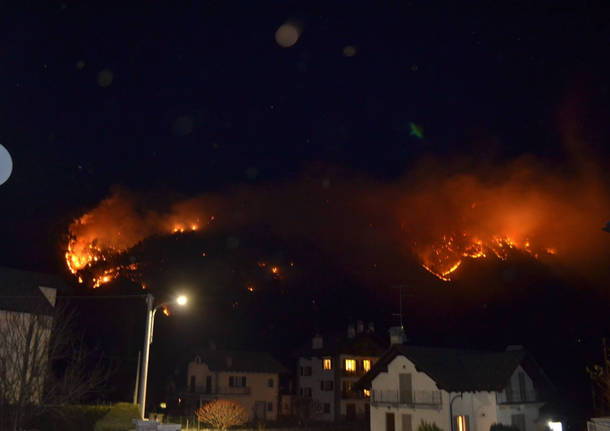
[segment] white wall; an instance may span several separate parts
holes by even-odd
[[[451,431],[449,405],[450,401],[460,394],[441,390],[441,405],[437,407],[431,406],[424,406],[408,407],[403,405],[397,406],[390,406],[382,404],[375,405],[371,403],[371,431],[386,431],[386,412],[393,412],[395,416],[396,431],[402,430],[402,414],[411,415],[411,429],[415,431],[421,422],[434,423],[444,431]],[[468,415],[470,419],[470,431],[489,431],[491,424],[498,422],[496,404],[495,392],[480,391],[473,393],[463,393],[461,398],[455,398],[453,405],[453,415]],[[425,373],[417,371],[413,363],[403,356],[398,356],[388,364],[388,373],[381,373],[372,381],[372,390],[399,390],[399,373],[410,373],[412,377],[412,391],[439,391],[436,383]]]
[[[537,421],[538,423],[540,415],[540,409],[544,403],[511,403],[509,404],[498,404],[497,411],[498,422],[508,425],[512,425],[512,415],[525,414],[525,419],[526,431],[536,431],[538,427]],[[525,377],[525,390],[528,392],[534,391],[534,387],[533,382],[521,366],[518,366],[510,379],[513,390],[519,393],[519,373],[524,373]]]
[[[441,391],[442,402],[440,407],[412,408],[404,406],[375,405],[371,403],[371,417],[370,419],[371,431],[385,431],[386,427],[386,412],[393,412],[395,416],[396,425],[395,429],[398,431],[402,430],[402,415],[407,414],[411,415],[412,425],[412,430],[416,431],[422,420],[429,423],[434,423],[444,431],[449,431],[448,395],[446,391]],[[412,376],[412,386],[413,390],[422,390],[437,391],[438,389],[435,382],[425,374],[416,370],[413,363],[403,356],[397,356],[388,365],[388,372],[377,375],[372,382],[372,391],[385,390],[399,391],[399,379],[398,375],[401,373],[410,373]]]

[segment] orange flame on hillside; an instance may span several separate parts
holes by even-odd
[[[118,258],[144,239],[156,234],[164,235],[198,231],[205,219],[201,202],[197,200],[186,201],[174,206],[167,215],[151,211],[144,211],[135,205],[136,199],[128,199],[119,192],[104,200],[98,207],[75,220],[70,226],[65,256],[66,264],[70,272],[78,277],[78,283],[85,283],[85,271],[90,276],[88,281],[94,289],[108,283],[125,273],[132,280],[138,269],[138,263],[118,264]],[[209,217],[210,224],[215,217]]]
[[[451,236],[443,235],[442,239],[430,246],[419,249],[416,248],[416,252],[421,260],[421,266],[441,280],[446,281],[451,281],[454,274],[466,260],[484,259],[493,256],[498,259],[504,261],[508,259],[511,252],[518,251],[529,255],[535,258],[539,257],[540,253],[555,254],[555,249],[549,248],[533,251],[530,240],[516,241],[508,236],[493,236],[484,241],[479,238],[469,236],[464,233],[457,236]]]

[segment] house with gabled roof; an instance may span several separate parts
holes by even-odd
[[[543,428],[540,411],[551,384],[540,368],[524,349],[513,349],[502,352],[494,352],[412,346],[397,344],[390,348],[358,383],[357,387],[370,390],[370,431],[415,431],[422,421],[435,424],[445,431],[488,431],[493,423],[516,426],[520,431],[533,431]]]
[[[267,352],[255,352],[211,349],[199,351],[187,366],[187,390],[182,394],[186,404],[193,410],[209,401],[220,398],[233,400],[242,405],[248,414],[249,421],[264,420],[276,420],[279,408],[279,383],[280,375],[288,373],[287,369]]]

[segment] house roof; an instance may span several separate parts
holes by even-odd
[[[5,267],[0,267],[0,310],[44,314],[52,314],[53,310],[53,305],[40,288],[43,287],[56,289],[67,286],[60,277],[49,274],[40,273],[21,270]]]
[[[384,343],[378,336],[373,333],[362,333],[356,334],[353,338],[349,338],[343,332],[339,333],[322,334],[322,348],[318,349],[312,349],[311,341],[297,352],[300,357],[310,357],[333,356],[341,354],[347,354],[359,356],[381,356],[387,349],[387,343]]]
[[[224,371],[247,372],[270,373],[286,373],[289,371],[269,353],[265,352],[233,351],[225,350],[202,350],[197,355],[201,358],[201,362],[206,364],[211,371]]]
[[[519,364],[524,366],[524,368],[533,379],[543,376],[541,371],[536,372],[534,362],[524,350],[515,350],[500,352],[493,352],[469,350],[398,345],[393,345],[379,360],[365,376],[358,382],[358,386],[363,388],[370,387],[373,379],[381,372],[387,372],[387,366],[396,357],[400,355],[404,356],[414,364],[417,370],[426,374],[442,389],[453,392],[492,391],[501,391],[506,385],[508,380]]]

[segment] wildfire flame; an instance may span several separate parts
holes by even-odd
[[[77,277],[79,284],[90,284],[94,289],[110,282],[125,274],[135,282],[138,267],[137,262],[121,263],[119,258],[141,241],[155,234],[181,234],[187,232],[195,232],[201,229],[204,218],[200,201],[186,201],[175,206],[169,213],[164,215],[137,208],[133,200],[127,199],[120,193],[116,193],[104,201],[96,208],[73,221],[69,228],[68,240],[65,253],[66,264],[69,271]],[[208,218],[208,224],[214,221],[214,216]]]
[[[534,251],[529,240],[517,241],[506,235],[493,236],[485,240],[462,233],[461,235],[443,235],[439,241],[428,247],[416,251],[421,261],[422,267],[442,281],[451,281],[454,274],[466,259],[484,259],[493,255],[498,259],[503,261],[507,260],[511,252],[515,250],[528,254],[535,258],[539,257],[540,252],[553,255],[557,253],[554,248],[546,248],[539,251]]]

